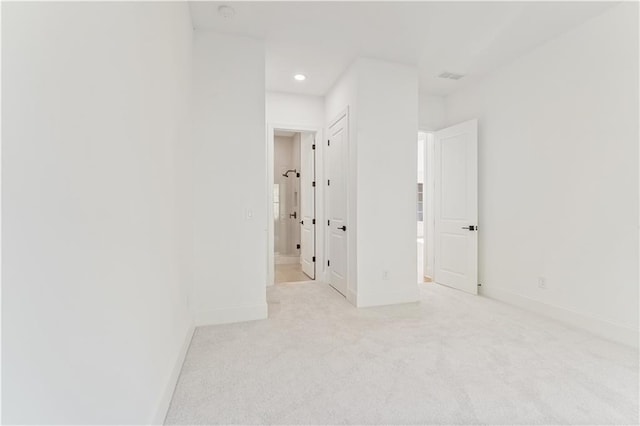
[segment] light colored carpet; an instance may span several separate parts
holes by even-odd
[[[421,284],[422,303],[363,309],[356,309],[330,287],[320,283],[274,286],[268,291],[270,320],[197,328],[166,419],[167,424],[483,424],[638,424],[638,352],[507,305],[433,284]]]

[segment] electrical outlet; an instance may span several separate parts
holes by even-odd
[[[538,277],[538,287],[542,289],[546,289],[547,287],[546,282],[546,278],[544,277]]]
[[[390,274],[388,270],[384,270],[382,273],[382,279],[385,280],[389,280]]]

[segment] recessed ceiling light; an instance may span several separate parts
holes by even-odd
[[[298,81],[302,81],[306,80],[306,76],[303,74],[296,74],[295,76],[294,74],[294,79]]]
[[[218,12],[223,18],[228,19],[232,19],[235,15],[235,10],[233,7],[226,5],[222,5],[218,7]]]

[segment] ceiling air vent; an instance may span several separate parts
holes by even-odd
[[[464,75],[445,71],[446,72],[442,72],[438,77],[441,78],[454,80],[458,80],[464,77]]]

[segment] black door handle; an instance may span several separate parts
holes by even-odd
[[[478,230],[477,229],[477,227],[473,225],[471,225],[467,227],[462,227],[462,229],[466,229],[472,231]]]
[[[346,226],[341,226],[343,227],[339,227],[336,229],[342,229],[340,230],[346,231]]]
[[[290,218],[295,218],[293,219],[297,218],[297,212],[294,211],[294,213],[290,214],[289,215]]]

